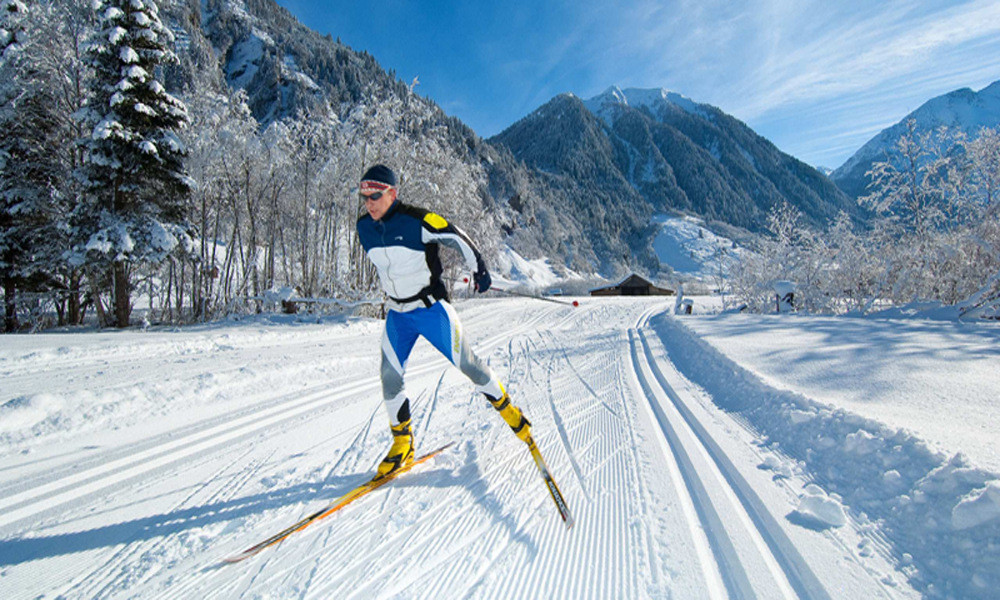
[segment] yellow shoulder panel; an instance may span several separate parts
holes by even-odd
[[[428,213],[425,215],[424,220],[426,223],[435,229],[445,229],[448,225],[447,221],[442,217],[434,213]]]

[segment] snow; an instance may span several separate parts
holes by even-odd
[[[995,441],[1000,438],[1000,426],[995,398],[1000,397],[1000,328],[971,323],[820,317],[724,314],[684,320],[685,325],[734,361],[745,366],[770,385],[801,394],[824,403],[911,432],[950,454],[962,452],[976,463],[1000,474],[1000,452]],[[875,442],[865,431],[853,431],[845,440],[845,450],[857,454],[870,453]]]
[[[177,135],[171,132],[166,132],[163,136],[160,143],[168,148],[170,152],[179,153],[185,151],[185,147],[182,141],[177,136]]]
[[[677,217],[663,214],[653,216],[653,224],[660,228],[653,242],[653,248],[662,266],[669,266],[678,276],[709,281],[719,276],[723,259],[745,252],[740,248],[735,248],[732,240],[715,234],[704,226],[704,221],[696,217],[688,216]]]
[[[613,107],[617,105],[629,106],[634,108],[647,107],[653,115],[658,115],[660,107],[664,105],[671,105],[676,106],[687,112],[702,116],[708,116],[699,104],[680,94],[663,89],[650,89],[628,88],[624,90],[616,86],[611,86],[601,94],[584,101],[584,104],[590,112],[610,122],[614,117]]]
[[[84,248],[85,252],[93,252],[106,255],[114,254],[113,258],[117,260],[123,259],[135,249],[136,244],[126,224],[122,223],[116,223],[100,230],[91,236]]]
[[[771,285],[776,294],[782,297],[784,297],[795,292],[797,287],[794,282],[783,280],[774,280]]]
[[[257,35],[253,35],[233,45],[229,52],[229,58],[226,64],[226,75],[232,87],[239,88],[244,88],[252,81],[258,71],[264,55],[265,43],[264,39]]]
[[[1000,520],[1000,482],[991,480],[986,487],[973,491],[958,504],[952,511],[952,522],[955,529],[964,530]]]
[[[140,81],[144,81],[150,78],[149,73],[143,68],[134,65],[123,70],[123,75],[127,78]]]
[[[821,528],[830,527],[842,527],[848,522],[842,503],[835,498],[828,496],[824,490],[815,484],[809,484],[805,489],[801,497],[800,502],[794,514],[805,522],[813,524]]]
[[[140,102],[138,102],[133,105],[133,110],[139,113],[147,115],[152,117],[156,117],[157,115],[156,111],[152,108],[145,104]]]
[[[116,26],[117,27],[112,28],[108,36],[108,40],[112,45],[116,45],[120,42],[122,38],[126,37],[128,33],[124,28]]]
[[[140,59],[138,55],[132,48],[128,47],[122,47],[119,52],[119,57],[122,62],[127,64],[138,63]]]
[[[102,18],[106,21],[110,21],[124,17],[124,12],[118,8],[113,6],[107,9],[104,13]]]
[[[508,246],[503,246],[497,260],[498,267],[497,271],[508,273],[510,278],[496,277],[497,282],[508,286],[521,285],[533,289],[540,289],[562,284],[567,280],[583,278],[569,269],[564,275],[556,274],[548,258],[528,260],[523,257]]]
[[[0,357],[0,598],[525,597],[701,597],[988,598],[1000,585],[1000,470],[987,441],[997,439],[997,326],[898,320],[711,314],[717,299],[695,297],[696,315],[672,316],[673,298],[581,298],[579,308],[520,298],[476,298],[455,303],[467,337],[532,421],[535,437],[577,520],[572,531],[563,526],[526,450],[464,377],[424,342],[418,342],[406,373],[419,452],[455,440],[456,446],[397,481],[241,564],[219,562],[317,510],[364,480],[390,444],[378,377],[382,321],[362,317],[266,314],[183,328],[151,326],[144,330],[56,332],[2,337]]]

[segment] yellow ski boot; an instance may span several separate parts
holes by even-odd
[[[500,399],[495,399],[487,394],[486,397],[508,425],[509,425],[517,437],[526,443],[530,443],[531,433],[530,423],[524,416],[519,408],[511,404],[509,396],[506,391]]]
[[[391,426],[393,441],[388,453],[378,467],[375,479],[380,479],[403,467],[412,463],[414,459],[413,438],[411,431],[411,420],[408,419],[395,426]]]

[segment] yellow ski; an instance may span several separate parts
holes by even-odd
[[[306,517],[289,527],[236,555],[223,559],[224,563],[234,563],[239,562],[255,555],[266,548],[279,543],[294,533],[303,529],[313,523],[326,517],[343,508],[349,504],[375,490],[417,466],[431,459],[451,447],[455,442],[451,442],[414,460],[414,462],[395,471],[384,477],[367,482],[350,491],[320,510]]]
[[[568,528],[572,528],[574,522],[567,505],[555,481],[547,467],[533,438],[529,437],[528,446],[536,465],[539,470],[541,475],[562,519]]]

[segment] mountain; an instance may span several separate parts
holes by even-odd
[[[784,153],[736,119],[717,108],[665,90],[620,89],[613,87],[587,101],[570,94],[560,95],[488,141],[503,146],[527,164],[553,176],[568,177],[587,187],[614,193],[609,209],[647,215],[672,210],[686,211],[753,230],[763,229],[769,209],[784,200],[800,209],[808,221],[821,226],[841,210],[856,213],[853,203],[820,172]]]
[[[614,275],[632,267],[633,250],[618,239],[591,239],[585,223],[559,209],[567,190],[551,188],[547,176],[523,165],[506,150],[487,143],[457,118],[446,115],[434,101],[417,95],[391,71],[385,71],[370,54],[353,50],[334,38],[309,29],[272,0],[165,0],[160,8],[165,22],[174,32],[181,63],[167,70],[168,88],[182,92],[186,98],[216,94],[245,93],[246,103],[262,131],[277,121],[302,118],[328,121],[331,115],[346,129],[354,128],[354,144],[367,162],[376,158],[394,164],[403,177],[402,189],[413,181],[404,197],[452,215],[478,238],[487,257],[497,258],[506,244],[528,259],[550,258],[557,271],[561,265],[581,273],[605,272]],[[441,172],[450,180],[466,182],[462,189],[430,194],[429,190],[440,189]],[[371,140],[393,140],[392,148],[373,146],[372,154],[366,149]],[[433,149],[432,153],[418,154],[417,149]]]
[[[870,180],[866,175],[876,161],[886,160],[896,142],[907,132],[907,123],[911,120],[915,122],[917,133],[929,132],[943,126],[960,130],[973,138],[982,127],[1000,127],[1000,80],[977,92],[966,87],[931,99],[897,123],[883,130],[869,141],[841,166],[831,174],[831,179],[848,195],[855,198],[863,195]]]
[[[809,220],[821,224],[842,208],[853,209],[841,192],[814,169],[782,153],[743,124],[719,110],[667,92],[614,89],[585,103],[572,95],[559,96],[495,138],[485,141],[458,119],[445,114],[433,101],[419,96],[367,53],[356,51],[330,36],[311,31],[272,0],[173,0],[162,3],[166,22],[176,33],[182,64],[170,69],[171,88],[224,93],[240,90],[261,128],[286,119],[335,117],[367,140],[393,140],[393,150],[378,149],[379,160],[396,161],[405,181],[429,181],[410,187],[404,197],[452,215],[475,235],[494,265],[506,245],[528,259],[549,258],[554,267],[615,277],[632,270],[654,275],[661,268],[652,245],[657,230],[652,216],[675,208],[753,230],[762,228],[768,210],[783,199],[800,208]],[[357,162],[373,160],[358,150]],[[416,148],[431,148],[432,154],[415,153]]]
[[[332,38],[310,30],[272,0],[176,0],[168,5],[168,21],[184,45],[184,60],[174,77],[176,87],[190,86],[190,82],[212,78],[220,89],[245,91],[249,108],[263,128],[275,121],[296,117],[324,105],[340,116],[381,111],[391,117],[380,125],[393,137],[402,137],[410,149],[429,145],[442,150],[434,170],[441,171],[446,163],[454,178],[472,181],[474,194],[448,199],[450,214],[478,214],[485,210],[492,218],[465,224],[479,235],[487,252],[497,258],[506,244],[528,259],[550,258],[553,265],[581,273],[598,273],[612,278],[631,269],[654,274],[660,266],[650,245],[654,230],[648,210],[636,203],[611,212],[603,206],[622,195],[620,188],[576,181],[523,164],[502,146],[486,142],[460,120],[445,114],[432,100],[418,96],[392,73],[382,69],[371,55],[354,50]],[[419,164],[404,168],[404,179],[417,179]],[[366,129],[377,119],[358,118]],[[580,206],[582,210],[566,211],[565,206]]]

